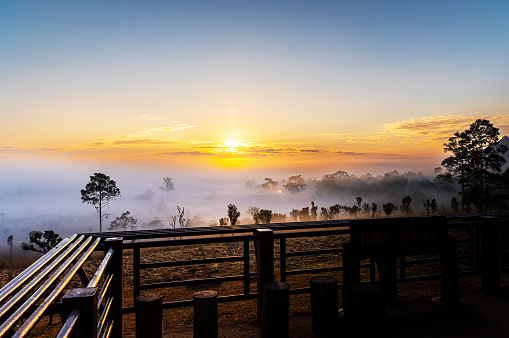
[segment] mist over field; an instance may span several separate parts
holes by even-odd
[[[335,204],[351,206],[355,204],[357,195],[362,197],[364,202],[380,204],[390,202],[400,206],[402,197],[409,193],[413,199],[412,208],[417,212],[423,211],[422,198],[436,198],[440,205],[449,203],[451,197],[457,193],[453,186],[437,186],[433,181],[433,174],[406,172],[373,172],[371,176],[359,173],[333,172],[266,172],[231,171],[227,172],[203,172],[199,170],[163,170],[159,168],[86,165],[55,162],[35,165],[29,162],[11,162],[9,166],[2,166],[0,189],[0,248],[10,234],[14,235],[14,246],[17,250],[21,241],[28,241],[29,231],[52,229],[64,237],[77,232],[99,231],[98,214],[93,205],[82,203],[80,193],[95,172],[102,172],[114,180],[122,195],[111,202],[106,212],[111,216],[103,222],[103,231],[107,231],[111,221],[127,210],[138,220],[137,229],[147,229],[142,225],[156,219],[163,220],[163,227],[170,227],[170,217],[177,214],[177,206],[185,207],[185,217],[190,220],[189,226],[208,226],[218,224],[219,217],[227,217],[227,206],[231,203],[236,205],[241,213],[240,220],[242,224],[252,223],[252,218],[247,212],[249,207],[254,206],[287,215],[287,221],[292,221],[290,214],[291,210],[310,207],[312,200],[318,207],[318,214],[321,207],[329,207]],[[297,193],[290,193],[283,186],[291,175],[301,175],[305,179],[306,189]],[[164,186],[163,177],[171,177],[175,189],[167,194],[158,187]],[[279,183],[276,189],[265,189],[261,186],[267,177]]]

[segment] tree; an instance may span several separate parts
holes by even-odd
[[[263,180],[267,181],[260,186],[264,189],[266,189],[277,190],[278,184],[278,182],[277,181],[273,181],[271,178],[266,178]]]
[[[29,244],[22,242],[21,246],[23,250],[40,252],[45,254],[62,241],[62,238],[56,233],[52,230],[47,230],[43,233],[39,231],[31,231],[29,234]]]
[[[299,220],[302,222],[309,221],[311,216],[310,217],[309,207],[303,207],[299,213]]]
[[[375,216],[378,210],[378,204],[374,202],[372,202],[371,206],[372,218],[375,218]]]
[[[437,202],[435,198],[431,199],[431,200],[429,199],[423,200],[423,204],[426,210],[426,213],[429,214],[434,214],[437,212],[438,208]]]
[[[320,218],[322,220],[328,220],[330,219],[330,215],[329,210],[325,207],[321,207]]]
[[[165,185],[158,188],[166,192],[167,196],[167,201],[169,197],[169,192],[174,190],[174,186],[172,180],[172,178],[166,177],[167,178],[163,178]]]
[[[12,260],[12,256],[13,242],[13,235],[9,235],[11,236],[8,236],[7,241],[8,246],[9,244],[10,250],[10,256]]]
[[[122,229],[123,231],[130,230],[136,230],[136,225],[137,221],[134,217],[130,216],[130,211],[125,211],[120,217],[116,217],[116,219],[110,223],[110,225],[109,230]]]
[[[362,204],[362,208],[365,214],[369,216],[371,209],[371,207],[369,203],[366,202]]]
[[[185,208],[183,207],[177,206],[178,216],[178,221],[181,228],[188,227],[189,223],[189,220],[184,217],[185,212]]]
[[[336,219],[338,218],[342,208],[339,204],[335,204],[335,205],[329,207],[329,215],[330,219]]]
[[[272,210],[263,209],[259,209],[261,210],[254,216],[255,222],[257,224],[262,223],[267,224],[271,222],[272,216]]]
[[[271,221],[277,223],[281,223],[286,222],[286,214],[276,213],[272,213],[272,216]]]
[[[316,221],[317,217],[317,212],[318,208],[315,204],[314,201],[311,201],[311,206],[312,206],[310,211],[311,215],[311,219],[314,221]]]
[[[390,203],[383,204],[382,208],[383,208],[385,214],[389,217],[393,212],[398,210],[398,209],[393,203],[389,202]]]
[[[361,205],[363,200],[362,197],[356,197],[356,204],[359,210],[360,208],[361,210]]]
[[[297,222],[300,214],[300,211],[299,210],[294,208],[293,210],[289,213],[292,218],[294,222]]]
[[[452,152],[452,155],[442,161],[442,165],[448,171],[444,174],[439,174],[437,178],[448,180],[456,179],[461,185],[461,205],[463,210],[467,204],[471,203],[475,205],[479,211],[487,211],[490,203],[490,195],[495,175],[501,171],[503,165],[506,161],[502,155],[507,151],[507,147],[499,144],[499,129],[494,127],[488,120],[482,119],[477,119],[468,129],[462,132],[457,131],[453,137],[449,138],[449,142],[444,144],[444,152]]]
[[[412,213],[412,209],[410,206],[412,200],[410,196],[406,196],[402,198],[402,205],[400,206],[400,210],[406,214],[408,215],[411,211]]]
[[[451,206],[452,210],[456,213],[458,212],[459,203],[455,197],[452,197],[451,200]]]
[[[233,204],[229,204],[228,206],[228,210],[227,212],[229,220],[231,225],[235,225],[237,222],[238,218],[239,218],[241,213],[238,211],[237,207]]]
[[[164,227],[163,221],[159,219],[156,218],[148,223],[143,223],[142,226],[143,228],[150,229],[163,229]]]
[[[222,226],[227,226],[229,222],[229,219],[226,217],[222,217],[224,218],[220,218],[219,221],[219,225]]]
[[[288,183],[282,186],[287,190],[292,193],[297,193],[301,191],[305,190],[306,184],[304,184],[304,178],[301,177],[301,175],[296,175],[294,176],[290,176],[287,182]]]
[[[259,212],[260,208],[255,206],[250,206],[246,212],[248,214],[252,216],[258,212]]]
[[[107,218],[109,214],[103,214],[102,209],[107,206],[109,206],[109,201],[120,195],[120,190],[116,186],[116,182],[110,179],[110,177],[102,173],[95,173],[94,176],[90,176],[90,182],[86,185],[85,189],[81,189],[81,198],[83,203],[93,204],[99,213],[99,218],[100,232],[102,232],[102,223],[103,217]]]

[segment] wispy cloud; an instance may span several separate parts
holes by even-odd
[[[327,139],[346,144],[349,147],[359,146],[360,147],[385,147],[394,149],[402,146],[421,147],[433,147],[440,146],[444,142],[458,130],[464,130],[468,128],[471,123],[480,118],[487,119],[500,129],[501,134],[509,132],[509,114],[505,115],[494,115],[480,114],[479,113],[468,115],[443,115],[411,119],[399,122],[383,124],[379,131],[369,134],[360,134],[353,135],[329,133],[319,135]]]
[[[384,125],[385,132],[393,135],[412,136],[419,136],[433,140],[444,140],[451,136],[454,132],[464,130],[477,119],[487,119],[497,127],[501,128],[509,125],[509,114],[505,115],[488,115],[474,114],[472,115],[442,115],[409,120],[395,123],[389,123]]]

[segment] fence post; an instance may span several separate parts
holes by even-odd
[[[80,312],[80,315],[78,321],[78,328],[77,326],[78,337],[88,337],[93,338],[97,337],[98,316],[97,307],[98,298],[97,287],[92,288],[77,288],[68,290],[62,299],[63,306],[70,311],[77,308]]]
[[[354,304],[355,308],[354,331],[356,337],[387,337],[387,321],[386,298],[384,288],[381,284],[372,282],[368,283],[359,283],[354,286]]]
[[[113,286],[112,295],[114,300],[112,306],[114,322],[112,330],[112,337],[123,337],[123,237],[117,237],[115,238],[106,238],[105,243],[106,247],[112,247],[114,251],[112,262],[108,265],[108,273],[113,274]]]
[[[262,318],[261,323],[261,334],[262,338],[285,338],[289,337],[289,306],[290,288],[289,284],[282,282],[269,282],[264,285]]]
[[[343,250],[342,254],[343,274],[343,280],[342,297],[344,316],[353,316],[354,304],[354,285],[360,282],[360,256],[358,244],[353,242],[346,242],[342,244]]]
[[[500,259],[500,219],[495,217],[490,217],[481,217],[482,221],[483,221],[481,231],[481,255],[482,277],[482,291],[495,295],[500,293],[500,268],[501,264]]]
[[[274,256],[273,231],[270,229],[255,229],[258,236],[256,248],[257,272],[257,289],[258,293],[257,310],[257,317],[260,322],[262,317],[264,283],[274,282]]]
[[[206,290],[204,291],[194,293],[193,298],[194,312],[193,335],[194,338],[218,338],[218,321],[217,298],[217,292],[212,290]]]
[[[481,255],[481,225],[479,224],[475,224],[474,227],[474,268],[476,272],[480,272],[482,268]]]
[[[310,280],[311,316],[312,314],[312,328],[313,332],[330,334],[333,332],[338,320],[338,280],[332,277],[312,276]]]
[[[135,301],[136,323],[135,322],[136,330],[136,337],[143,338],[162,338],[162,296],[155,293],[150,293],[137,296]]]
[[[441,275],[442,275],[441,282],[441,300],[445,303],[453,304],[459,302],[459,282],[458,277],[457,254],[457,243],[455,238],[449,235],[445,240],[441,249],[440,255]]]

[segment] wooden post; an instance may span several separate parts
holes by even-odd
[[[482,277],[482,290],[484,292],[496,295],[500,293],[500,268],[501,264],[500,259],[500,222],[499,218],[493,217],[482,217],[483,222],[481,232],[481,255]]]
[[[285,338],[289,337],[289,307],[290,289],[289,284],[282,282],[271,282],[264,285],[262,318],[261,323],[261,334],[262,338]]]
[[[317,333],[331,334],[335,329],[338,319],[338,279],[331,277],[314,276],[310,278],[310,293],[311,303],[312,325],[312,330]]]
[[[63,305],[69,312],[77,308],[80,312],[77,331],[78,333],[78,337],[97,337],[98,314],[97,309],[98,296],[97,287],[92,288],[81,288],[71,289],[67,291],[62,300]]]
[[[136,325],[136,337],[141,338],[162,338],[162,296],[155,293],[150,293],[148,294],[143,294],[138,296],[135,301]]]
[[[442,277],[441,282],[441,300],[445,303],[454,304],[459,302],[459,282],[458,277],[457,254],[457,245],[456,240],[453,236],[448,236],[443,244],[440,255],[441,273]]]
[[[218,338],[218,321],[217,298],[217,292],[212,290],[203,291],[194,293],[193,298],[194,314],[193,337],[196,338]]]
[[[353,242],[346,242],[342,244],[343,250],[342,254],[343,274],[343,278],[342,299],[344,315],[349,316],[353,315],[354,305],[354,285],[360,282],[360,257],[358,244]]]
[[[135,301],[136,297],[140,295],[140,247],[134,247],[133,250],[133,297]]]
[[[481,255],[481,225],[475,223],[474,228],[474,268],[476,272],[481,272],[482,268]]]
[[[112,260],[108,267],[108,273],[113,275],[112,295],[114,300],[112,306],[114,322],[112,330],[112,337],[120,338],[123,337],[123,237],[118,237],[116,238],[106,238],[105,243],[106,247],[113,247],[114,253]]]
[[[354,325],[354,332],[356,337],[387,337],[387,323],[386,298],[384,294],[384,287],[377,283],[373,283],[359,283],[354,286],[354,306],[355,310]]]
[[[264,283],[274,282],[274,262],[273,231],[270,229],[257,229],[256,232],[258,236],[256,248],[257,270],[257,289],[258,293],[257,310],[257,317],[260,322],[261,318],[263,302]]]
[[[376,262],[378,266],[379,274],[381,282],[384,288],[384,292],[386,299],[389,304],[396,304],[397,300],[397,258],[391,250],[389,249],[381,255],[377,257]]]

